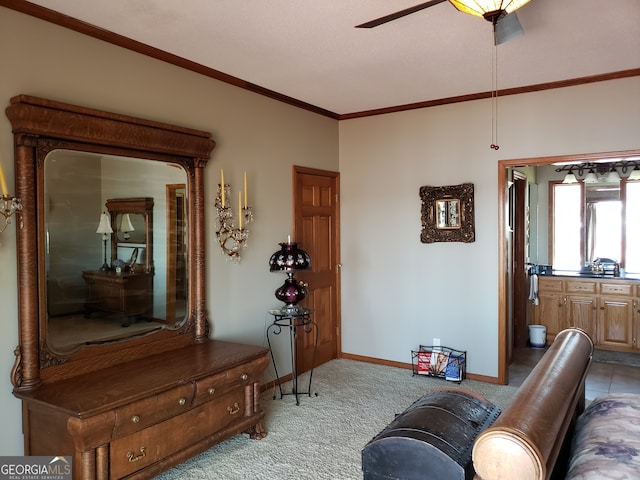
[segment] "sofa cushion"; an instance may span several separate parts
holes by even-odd
[[[640,394],[611,394],[595,399],[586,409],[577,421],[567,479],[594,480],[617,479],[615,480],[640,479]]]

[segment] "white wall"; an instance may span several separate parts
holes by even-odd
[[[420,344],[430,344],[435,336],[445,345],[468,351],[469,372],[497,377],[498,327],[498,306],[504,299],[498,299],[497,160],[633,149],[640,149],[640,77],[600,83],[499,98],[499,151],[491,150],[491,105],[489,100],[470,102],[345,121],[340,122],[340,163],[342,198],[341,220],[342,246],[342,352],[402,362],[410,362],[410,351]],[[419,188],[424,185],[453,185],[465,182],[475,183],[476,243],[446,243],[424,244],[420,242],[420,209]]]
[[[207,302],[213,337],[267,345],[264,336],[269,309],[279,305],[273,294],[284,278],[268,271],[268,258],[292,230],[292,164],[336,171],[338,167],[338,122],[157,61],[0,7],[0,103],[7,106],[12,95],[25,94],[101,109],[212,132],[217,145],[205,172],[207,195]],[[15,225],[10,225],[0,236],[0,332],[0,432],[0,455],[22,455],[21,404],[11,393],[10,374],[18,338],[15,238]],[[213,197],[219,179],[220,168],[224,168],[226,181],[231,183],[233,196],[242,188],[243,172],[248,171],[249,202],[254,209],[255,223],[251,225],[249,245],[240,264],[229,263],[219,252],[214,236]],[[13,142],[10,123],[3,113],[0,117],[0,159],[12,192],[14,183]]]

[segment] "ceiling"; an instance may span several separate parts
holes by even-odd
[[[422,0],[191,0],[182,2],[162,0],[31,0],[36,4],[191,61],[257,87],[317,108],[340,117],[357,113],[487,92],[492,90],[492,25],[485,20],[462,13],[446,2],[372,29],[353,28],[357,24],[418,4]],[[499,89],[517,88],[632,70],[636,76],[640,71],[640,0],[532,0],[516,12],[525,34],[497,47],[498,68],[497,85]],[[27,3],[15,1],[1,3]]]

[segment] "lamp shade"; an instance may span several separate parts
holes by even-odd
[[[121,222],[120,230],[123,232],[130,232],[135,231],[135,229],[132,224],[131,222],[130,215],[127,213],[123,215]]]
[[[293,242],[289,243],[280,243],[280,250],[275,252],[269,259],[270,272],[279,271],[290,272],[300,270],[304,270],[310,268],[311,264],[311,259],[308,253],[298,247],[297,243]]]
[[[597,176],[593,170],[590,170],[586,175],[584,179],[584,183],[598,183],[598,180]]]
[[[489,20],[493,20],[493,18],[498,17],[502,14],[508,14],[518,9],[530,1],[531,0],[448,0],[460,11],[472,15],[485,18]]]
[[[606,181],[611,183],[620,182],[620,177],[616,169],[612,168],[610,172],[608,173],[606,177]]]
[[[106,213],[102,213],[100,217],[100,219],[99,224],[97,228],[96,233],[101,234],[109,234],[113,233],[112,227],[111,226],[109,217]]]
[[[636,166],[629,176],[628,179],[629,180],[640,180],[640,167]]]
[[[578,181],[575,175],[570,171],[564,178],[562,182],[562,183],[567,184],[577,183]]]

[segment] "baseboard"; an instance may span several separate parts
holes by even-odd
[[[388,366],[412,370],[413,366],[411,363],[392,361],[377,358],[345,353],[341,353],[340,358]],[[466,372],[466,378],[472,380],[495,384],[501,384],[498,378],[494,377],[470,373]]]
[[[394,361],[377,358],[346,353],[340,353],[339,358],[387,366],[412,370],[413,366],[411,363]],[[488,376],[470,373],[466,373],[466,379],[484,382],[494,384],[501,384],[497,377]],[[262,385],[260,390],[263,392],[279,385],[287,382],[292,379],[292,375],[289,374],[277,379],[274,379]]]

